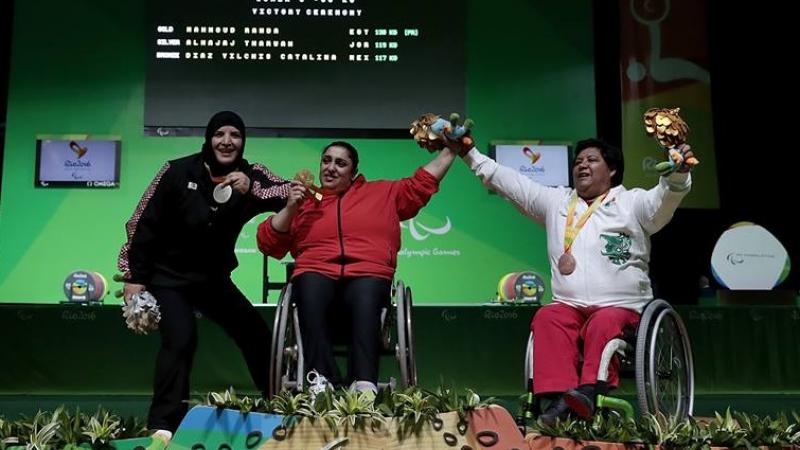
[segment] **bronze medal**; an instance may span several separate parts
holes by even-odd
[[[558,269],[560,273],[564,275],[568,275],[574,272],[576,266],[576,262],[574,257],[569,253],[563,253],[559,259],[558,264]]]

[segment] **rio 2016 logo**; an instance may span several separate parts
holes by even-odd
[[[530,159],[531,163],[531,165],[535,165],[537,161],[541,158],[541,153],[536,151],[531,150],[530,147],[526,146],[522,148],[522,152],[525,156],[526,158]]]

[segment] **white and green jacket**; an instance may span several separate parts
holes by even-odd
[[[682,199],[690,191],[691,179],[688,173],[675,173],[661,178],[656,186],[648,190],[637,188],[629,190],[620,185],[611,189],[601,205],[592,215],[578,234],[571,251],[577,263],[575,271],[569,275],[562,275],[557,269],[558,260],[564,250],[564,237],[568,204],[575,189],[547,187],[533,181],[514,170],[501,165],[473,148],[464,157],[465,162],[487,187],[509,200],[524,214],[545,227],[547,234],[548,257],[551,267],[553,297],[555,301],[578,307],[597,306],[616,306],[640,311],[653,296],[649,275],[650,237],[669,222]],[[577,202],[575,223],[588,207],[587,203],[580,198]]]

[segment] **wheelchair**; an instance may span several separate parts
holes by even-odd
[[[269,388],[271,397],[283,390],[294,390],[301,391],[307,383],[307,368],[303,356],[303,346],[297,309],[292,300],[292,286],[289,282],[282,290],[275,314],[271,350],[271,362]],[[417,386],[417,370],[415,360],[414,340],[411,311],[412,305],[412,293],[410,288],[401,281],[397,281],[392,285],[391,304],[381,310],[381,356],[393,355],[399,365],[401,387]],[[379,382],[378,387],[383,388],[389,386],[394,387],[397,381],[392,378],[387,382]],[[334,346],[334,356],[346,355],[346,350],[342,352],[340,346]],[[338,344],[336,337],[333,344]]]
[[[692,415],[694,400],[694,374],[693,359],[688,334],[682,320],[674,309],[664,300],[657,299],[648,303],[644,309],[636,332],[627,334],[621,338],[612,339],[604,348],[597,377],[598,381],[607,381],[609,366],[614,355],[619,355],[620,361],[619,370],[620,378],[633,375],[635,380],[638,405],[640,414],[654,414],[661,413],[668,416],[686,417]],[[524,381],[526,390],[531,390],[533,378],[533,332],[529,336],[525,357]],[[597,404],[598,408],[606,406],[615,409],[620,409],[627,416],[633,416],[633,409],[626,401],[610,397],[599,396]],[[534,410],[539,410],[538,400],[534,398]]]

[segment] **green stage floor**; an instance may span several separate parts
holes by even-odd
[[[0,413],[8,417],[22,412],[30,414],[38,409],[51,409],[62,403],[91,411],[101,404],[116,412],[143,416],[146,412],[153,373],[153,364],[159,341],[157,335],[137,336],[125,328],[118,306],[85,307],[53,305],[6,305],[0,305],[0,329],[8,345],[3,352],[0,374]],[[727,406],[754,413],[800,410],[800,308],[793,306],[728,307],[695,306],[676,308],[686,325],[693,349],[697,398],[694,409],[698,415],[708,415]],[[414,307],[413,312],[419,383],[424,389],[435,389],[442,382],[457,388],[470,388],[482,395],[513,399],[522,394],[524,354],[530,320],[536,308],[529,306],[497,306],[426,305]],[[192,387],[195,392],[221,391],[231,386],[247,391],[252,385],[240,353],[220,329],[203,318],[199,322],[199,344],[193,372]],[[382,379],[397,375],[396,363],[389,358],[382,362]],[[274,312],[274,306],[259,306],[259,311],[271,325]],[[623,386],[622,393],[633,392]]]

